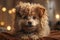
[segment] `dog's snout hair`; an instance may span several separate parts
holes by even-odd
[[[30,21],[32,25],[35,26],[38,24],[39,24],[39,20],[37,19],[30,18],[28,21],[29,23]]]
[[[21,2],[16,6],[16,10],[15,21],[14,26],[17,32],[19,29],[20,31],[18,32],[22,33],[20,32],[24,32],[21,34],[19,34],[21,38],[22,36],[22,39],[29,38],[33,38],[31,39],[37,40],[39,38],[48,36],[50,32],[50,29],[48,23],[48,17],[47,12],[45,8],[45,7],[42,6],[42,5],[34,3],[35,4],[31,3],[32,4],[28,3]],[[23,31],[21,31],[22,30],[23,28]],[[25,34],[26,33],[28,34]]]

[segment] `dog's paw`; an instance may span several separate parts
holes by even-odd
[[[31,39],[36,40],[38,40],[40,38],[36,35],[31,35]]]
[[[23,40],[28,40],[29,39],[28,36],[25,35],[20,38]]]

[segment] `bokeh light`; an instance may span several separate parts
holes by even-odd
[[[59,18],[59,14],[55,14],[57,15],[55,16],[58,21]]]
[[[3,7],[2,10],[4,12],[7,10],[6,7]]]
[[[12,10],[9,10],[8,13],[11,14],[12,14]]]
[[[10,31],[11,30],[11,26],[7,26],[7,30]]]
[[[5,24],[2,20],[1,23],[2,26]]]
[[[15,13],[16,11],[15,7],[14,9],[13,7],[12,12]]]

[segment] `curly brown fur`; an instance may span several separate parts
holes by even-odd
[[[48,36],[50,32],[50,29],[48,25],[48,16],[46,10],[43,6],[39,4],[37,4],[33,3],[35,4],[31,3],[32,4],[28,3],[19,2],[19,3],[16,7],[17,11],[16,9],[15,23],[14,25],[16,30],[16,35],[21,39],[25,39],[23,40],[27,39],[32,38],[30,39],[36,40],[40,38]],[[29,25],[28,23],[29,21]]]

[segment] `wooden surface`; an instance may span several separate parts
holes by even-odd
[[[50,35],[47,37],[45,37],[37,40],[60,40],[60,31],[52,30],[54,31],[51,31]],[[21,40],[17,38],[12,36],[12,35],[5,33],[0,33],[0,40]]]

